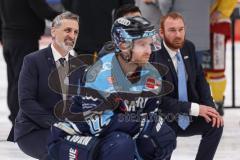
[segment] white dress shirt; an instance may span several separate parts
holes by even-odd
[[[56,67],[58,68],[58,73],[61,85],[61,87],[63,94],[62,92],[62,97],[64,101],[64,108],[66,108],[66,101],[64,100],[67,100],[67,96],[69,83],[68,70],[69,72],[69,65],[66,65],[68,60],[69,60],[69,54],[73,55],[73,52],[69,52],[68,54],[63,57],[62,56],[54,47],[52,43],[51,46],[51,47],[55,63],[56,63]],[[61,65],[59,59],[61,58],[65,58],[66,61],[64,63],[64,67],[60,67]]]
[[[176,53],[180,52],[180,50],[176,51],[178,52],[172,50],[166,45],[164,41],[163,40],[163,44],[169,54],[169,56],[170,56],[173,63],[174,67],[177,73],[177,60]],[[191,101],[191,107],[190,112],[189,114],[193,116],[198,116],[199,114],[199,108],[200,108],[199,104],[195,103],[192,103]],[[187,72],[186,75],[187,77]]]

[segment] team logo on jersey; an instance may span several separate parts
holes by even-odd
[[[146,80],[145,87],[150,90],[156,89],[160,89],[159,88],[161,84],[161,82],[157,80],[153,77],[148,77]]]
[[[134,112],[141,108],[144,108],[148,100],[148,98],[140,97],[139,96],[136,100],[130,101],[126,99],[124,101],[124,106],[125,106],[127,111],[130,112]]]
[[[102,104],[102,100],[98,98],[95,98],[91,96],[82,96],[82,100],[81,104],[82,102],[82,107],[83,111],[93,110],[95,109]]]

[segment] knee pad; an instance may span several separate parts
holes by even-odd
[[[50,157],[55,160],[67,160],[71,159],[78,160],[94,160],[95,155],[94,155],[96,151],[96,147],[98,143],[98,139],[95,137],[86,136],[74,135],[69,135],[64,138],[60,138],[56,141],[52,142],[48,147],[48,151],[49,157]]]
[[[226,87],[226,78],[224,74],[224,72],[216,72],[218,73],[211,72],[207,72],[207,76],[206,78],[211,88],[212,95],[214,100],[218,103],[219,102],[223,102],[224,98],[224,94]]]
[[[226,52],[226,47],[227,39],[231,38],[230,37],[230,29],[231,31],[230,23],[228,22],[222,22],[220,23],[215,23],[215,24],[210,26],[210,39],[211,53],[204,55],[204,68],[208,70],[215,71],[223,71],[225,70]]]

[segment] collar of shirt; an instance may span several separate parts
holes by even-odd
[[[177,57],[175,56],[176,54],[176,51],[175,51],[171,50],[165,43],[163,40],[163,44],[171,58],[172,61],[175,69],[177,72]],[[191,103],[190,115],[194,116],[198,116],[199,114],[199,104],[195,103]],[[188,76],[186,72],[186,76],[188,80]],[[180,52],[180,50],[177,51],[178,52]]]
[[[172,60],[175,56],[176,55],[176,51],[174,51],[167,46],[164,40],[163,43],[163,44],[169,54]],[[179,48],[177,52],[180,52]]]
[[[174,67],[177,72],[177,62],[176,51],[174,51],[168,47],[164,41],[163,40],[163,44],[167,51],[169,55],[170,56],[174,66]],[[180,52],[179,48],[177,52]]]
[[[69,58],[69,55],[71,51],[64,57],[62,57],[60,53],[54,48],[53,44],[51,44],[52,54],[53,52],[54,61],[56,62],[61,58],[65,58],[66,60],[67,62]]]

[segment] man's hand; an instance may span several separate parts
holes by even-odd
[[[209,122],[213,119],[211,118],[216,118],[220,115],[219,114],[214,108],[204,105],[199,105],[199,116],[200,116],[204,117],[207,122]]]
[[[212,120],[212,127],[218,127],[218,128],[224,124],[223,119],[216,110],[217,109],[204,105],[200,105],[199,110],[199,116],[200,116],[204,117],[207,123],[211,122]]]
[[[217,118],[212,118],[212,127],[217,127],[218,128],[223,126],[224,125],[224,121],[222,116],[218,116]]]

